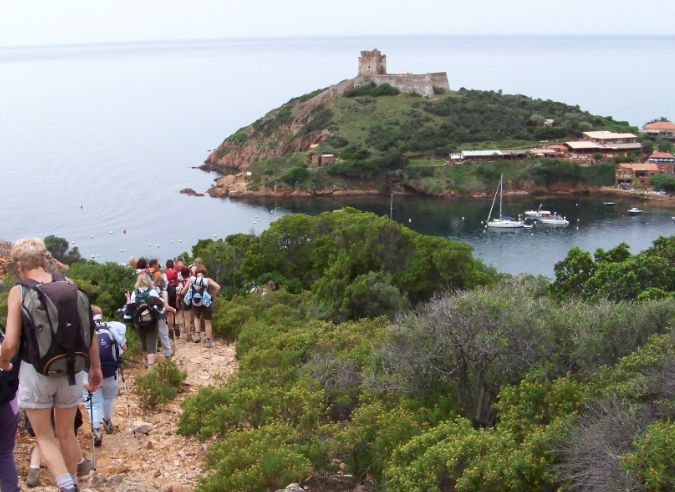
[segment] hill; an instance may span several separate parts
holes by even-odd
[[[321,90],[293,99],[227,138],[206,160],[203,168],[231,173],[247,172],[236,178],[230,177],[221,182],[221,191],[253,192],[312,193],[319,194],[350,190],[403,191],[433,194],[458,194],[492,189],[494,178],[487,179],[480,165],[471,170],[446,166],[449,153],[469,149],[519,149],[537,146],[541,140],[567,140],[580,138],[583,131],[602,130],[636,132],[628,123],[593,114],[568,104],[491,91],[466,90],[452,91],[438,90],[434,98],[424,98],[416,94],[404,94],[386,84],[375,87],[374,83],[318,102],[316,96],[326,92]],[[529,160],[524,163],[499,163],[505,170],[512,188],[548,185],[537,178],[536,161]],[[310,155],[332,154],[337,158],[333,164],[321,166]],[[545,119],[555,119],[555,126],[544,126]]]

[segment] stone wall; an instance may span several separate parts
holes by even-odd
[[[386,63],[386,55],[382,55],[380,51],[376,49],[369,51],[362,51],[359,60],[359,67],[358,76],[368,76],[385,75],[387,74]]]
[[[449,90],[449,85],[446,73],[433,73],[435,74],[413,75],[404,74],[398,75],[381,75],[365,77],[360,76],[354,79],[354,84],[356,88],[367,84],[373,82],[377,85],[387,83],[405,93],[411,93],[415,92],[426,97],[430,97],[434,96],[433,89],[434,86],[442,87]]]
[[[342,81],[336,85],[333,85],[313,98],[303,103],[302,109],[305,113],[309,112],[324,102],[333,98],[337,95],[341,95],[345,92],[354,88],[354,79],[348,79]]]

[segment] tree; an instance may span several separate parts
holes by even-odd
[[[69,243],[67,239],[52,235],[45,237],[44,242],[47,250],[51,252],[52,256],[57,260],[67,265],[71,265],[82,260],[78,247],[74,247],[69,250]]]
[[[646,139],[642,141],[642,144],[644,153],[649,154],[651,155],[654,151],[655,147],[655,143],[651,140],[650,139]]]
[[[674,147],[673,143],[668,140],[664,139],[662,139],[659,143],[659,150],[663,152],[667,152],[672,153],[674,149]]]
[[[599,152],[597,152],[593,154],[593,158],[597,161],[599,161],[603,158],[603,154]]]
[[[568,253],[565,259],[555,264],[554,269],[556,277],[556,281],[552,284],[550,288],[555,297],[561,300],[571,297],[583,297],[586,293],[586,283],[593,275],[595,271],[595,264],[589,253],[575,246]]]
[[[649,179],[650,184],[657,189],[666,191],[671,192],[675,190],[675,176],[660,173],[653,176]]]

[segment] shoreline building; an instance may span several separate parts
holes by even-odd
[[[449,91],[450,89],[447,74],[446,72],[442,72],[422,74],[418,75],[403,71],[396,74],[387,74],[387,58],[379,50],[374,49],[371,51],[362,51],[359,60],[359,69],[357,77],[354,80],[354,87],[360,87],[368,84],[372,82],[378,85],[387,83],[405,93],[417,93],[426,97],[432,97],[434,94],[434,86]]]
[[[675,123],[667,121],[661,121],[644,125],[643,129],[643,133],[647,134],[649,137],[654,139],[660,137],[675,142]]]

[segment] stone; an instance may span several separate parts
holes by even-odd
[[[115,492],[156,492],[156,489],[150,485],[138,482],[127,480],[125,480],[121,483],[120,483]]]
[[[154,445],[153,447],[153,443],[152,441],[148,441],[146,445],[145,446],[146,449],[149,450],[153,449]]]
[[[305,492],[305,488],[304,490],[300,485],[296,483],[293,483],[289,485],[284,489],[279,489],[275,492]]]
[[[123,477],[119,474],[114,474],[107,479],[109,486],[114,487],[118,486],[124,481],[124,477]]]
[[[154,425],[150,423],[141,421],[137,421],[133,423],[132,430],[135,433],[148,434],[154,427]]]
[[[100,473],[93,470],[88,474],[88,483],[89,487],[96,488],[106,487],[108,483],[106,477]]]
[[[355,492],[368,492],[368,490],[364,485],[360,484],[352,491]]]

